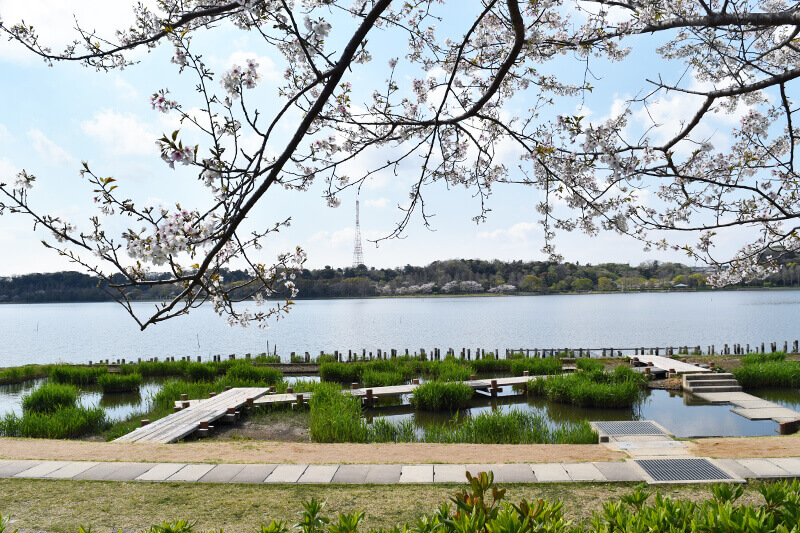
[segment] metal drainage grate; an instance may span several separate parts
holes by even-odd
[[[597,430],[609,436],[632,435],[662,435],[669,434],[651,421],[622,421],[620,422],[593,422]]]
[[[647,474],[656,482],[679,481],[733,480],[733,478],[722,470],[714,465],[708,459],[692,458],[690,459],[658,459],[638,460],[634,461],[644,469]]]

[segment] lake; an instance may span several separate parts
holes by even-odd
[[[194,310],[190,314],[140,330],[122,307],[114,303],[0,304],[0,367],[53,362],[83,363],[102,359],[198,356],[256,353],[276,350],[286,359],[291,352],[318,354],[322,351],[398,350],[482,348],[488,350],[512,348],[617,348],[682,346],[738,344],[780,343],[800,338],[800,291],[723,291],[625,294],[354,299],[298,301],[290,314],[267,329],[230,327],[207,306]],[[151,302],[133,303],[134,311],[145,312],[157,305]]]

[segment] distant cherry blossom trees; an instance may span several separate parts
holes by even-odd
[[[141,327],[181,314],[209,299],[232,323],[265,325],[268,318],[287,310],[290,301],[264,312],[240,312],[219,272],[234,261],[246,264],[253,278],[237,294],[258,299],[294,293],[293,275],[306,259],[302,250],[291,251],[268,265],[257,254],[263,240],[289,223],[283,220],[257,233],[243,234],[240,225],[273,187],[306,191],[315,181],[324,185],[326,202],[335,207],[340,192],[414,160],[417,174],[392,236],[400,234],[416,212],[429,224],[424,194],[433,182],[472,189],[479,205],[477,221],[487,217],[486,199],[499,183],[521,183],[542,191],[537,208],[546,239],[543,251],[556,259],[556,232],[579,230],[593,236],[604,230],[630,235],[651,249],[681,248],[690,256],[722,267],[716,284],[767,274],[773,261],[785,251],[800,250],[800,185],[794,159],[799,138],[795,93],[800,72],[800,6],[783,0],[529,0],[483,0],[471,3],[436,0],[159,0],[157,11],[136,4],[136,24],[113,35],[78,28],[76,40],[58,53],[43,45],[34,27],[15,21],[0,20],[0,31],[49,62],[76,61],[102,71],[132,65],[128,53],[136,48],[172,47],[174,67],[197,82],[197,99],[156,87],[150,102],[155,111],[174,114],[205,135],[205,143],[187,145],[175,131],[157,140],[166,166],[191,165],[212,199],[210,209],[153,209],[135,205],[118,191],[115,179],[94,173],[86,162],[80,172],[96,189],[97,213],[132,220],[130,230],[112,236],[97,215],[80,224],[38,211],[31,199],[35,176],[25,171],[16,176],[0,176],[1,212],[23,213],[53,233],[52,249],[107,279],[116,297],[134,314],[125,292],[142,285],[177,284],[184,290],[149,316],[136,318]],[[262,81],[256,60],[213,74],[192,42],[193,36],[229,24],[260,39],[267,55],[286,65],[282,83],[270,102],[252,101],[247,93]],[[625,80],[629,96],[600,120],[585,116],[580,109],[605,65],[625,60],[633,47],[653,46],[664,71],[658,78]],[[665,131],[650,109],[675,94],[689,101],[676,131]],[[755,232],[734,257],[717,257],[713,248],[722,231],[746,226]],[[373,151],[387,148],[385,160],[353,175],[343,169]],[[256,135],[261,144],[247,151],[240,142],[245,135]],[[378,66],[371,54],[392,49],[392,58]],[[369,67],[366,86],[358,86],[353,71]],[[166,269],[170,276],[153,279],[151,268]],[[199,97],[201,113],[188,111]],[[577,76],[566,75],[570,61]]]

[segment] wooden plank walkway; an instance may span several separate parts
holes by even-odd
[[[645,363],[651,363],[656,367],[666,371],[674,369],[677,374],[694,373],[711,372],[709,369],[696,366],[694,364],[686,363],[667,357],[648,355],[637,355],[639,361]]]
[[[257,399],[268,393],[268,388],[233,388],[219,394],[213,398],[197,402],[182,410],[155,421],[115,440],[115,442],[146,442],[169,443],[179,440],[196,431],[199,427],[201,421],[213,422],[226,414],[229,408],[238,408],[247,403],[248,399]]]

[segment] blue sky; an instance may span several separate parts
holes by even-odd
[[[80,224],[95,212],[90,188],[77,174],[83,159],[99,174],[116,178],[124,195],[143,202],[200,206],[206,201],[193,173],[182,168],[172,171],[161,162],[155,139],[176,128],[175,117],[151,110],[148,99],[154,91],[167,87],[185,104],[191,104],[193,79],[178,76],[169,46],[135,56],[142,62],[122,71],[99,73],[75,64],[57,64],[50,68],[15,44],[2,40],[0,44],[0,99],[0,179],[7,180],[23,168],[39,177],[30,195],[31,204]],[[514,260],[544,260],[542,233],[535,208],[540,195],[534,189],[510,185],[496,187],[488,203],[491,212],[487,222],[477,225],[471,220],[481,208],[471,191],[434,184],[427,192],[427,205],[435,232],[424,229],[417,216],[399,240],[382,241],[378,248],[366,241],[388,235],[403,214],[396,207],[407,200],[408,186],[414,178],[411,167],[396,177],[385,173],[363,187],[360,195],[365,264],[377,267],[425,264],[438,259],[463,258]],[[308,251],[308,267],[346,266],[352,263],[355,193],[347,190],[338,209],[327,208],[320,184],[306,192],[271,191],[248,224],[257,229],[291,216],[293,225],[269,241],[262,252],[265,261],[299,244]],[[106,35],[130,20],[130,7],[126,3],[91,0],[76,2],[0,0],[0,15],[7,23],[21,18],[38,28],[46,42],[58,49],[71,38],[72,12],[88,27],[104,28]],[[217,74],[249,57],[259,57],[265,80],[251,97],[267,109],[273,101],[274,87],[282,69],[279,58],[263,55],[268,52],[252,37],[224,26],[195,40],[207,62]],[[46,235],[33,232],[29,221],[19,216],[0,217],[0,275],[76,269],[39,244]],[[576,233],[559,236],[558,247],[566,260],[584,263],[619,262],[635,264],[648,259],[687,261],[681,252],[644,252],[640,243],[608,232],[592,238]],[[583,111],[590,117],[603,117],[641,86],[642,75],[661,67],[651,50],[637,50],[629,60],[602,71],[595,92]],[[369,94],[373,72],[382,81],[389,50],[376,50],[374,64],[354,71],[348,79],[361,94]],[[675,126],[689,103],[676,97],[653,107],[667,128]],[[561,76],[583,76],[566,60],[555,65]],[[742,235],[734,232],[719,247],[732,249]],[[575,102],[569,102],[553,113],[575,113]],[[112,230],[123,231],[125,225],[111,224]],[[451,22],[453,34],[462,31]],[[411,85],[409,76],[399,81]]]

